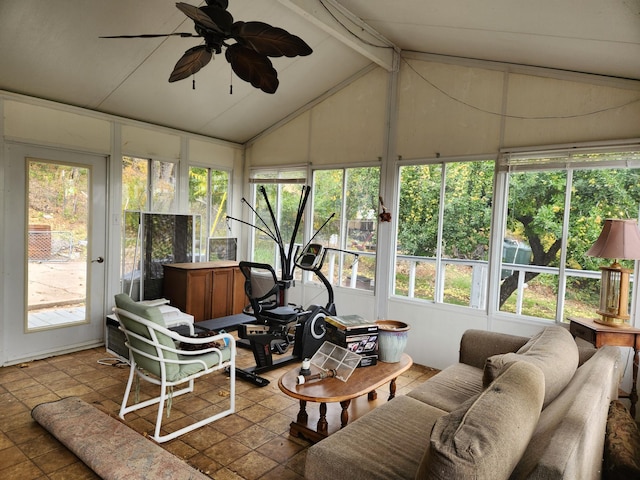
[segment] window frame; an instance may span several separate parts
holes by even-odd
[[[605,160],[587,159],[584,155],[597,154],[622,154],[632,152],[640,152],[640,143],[636,140],[616,142],[600,142],[580,144],[557,145],[546,147],[533,147],[501,150],[498,160],[494,193],[495,217],[492,239],[493,244],[491,250],[488,313],[509,321],[520,320],[528,320],[547,323],[569,324],[563,320],[565,310],[567,281],[569,269],[567,265],[567,240],[569,236],[569,221],[571,213],[571,196],[575,171],[605,169],[640,169],[640,160],[618,159]],[[545,269],[553,268],[558,270],[558,291],[556,295],[556,313],[554,319],[533,316],[520,313],[513,313],[500,310],[500,287],[499,282],[502,265],[502,255],[495,235],[504,233],[506,228],[509,198],[509,183],[510,173],[543,172],[545,171],[561,171],[566,173],[565,198],[563,205],[562,242],[558,267],[544,266]],[[637,302],[637,287],[633,281],[633,289],[630,293],[632,310]],[[639,262],[635,261],[632,279],[637,278]],[[640,206],[636,218],[640,217]]]
[[[493,184],[490,243],[487,268],[488,272],[484,293],[486,300],[485,305],[477,310],[485,312],[489,317],[503,321],[521,321],[548,324],[551,320],[545,318],[499,311],[500,275],[502,267],[502,238],[506,223],[509,197],[509,171],[572,169],[574,171],[589,168],[640,168],[640,161],[623,159],[626,152],[640,152],[640,138],[617,141],[582,143],[501,149],[497,155],[471,156],[406,160],[400,159],[396,162],[394,183],[395,193],[394,211],[396,228],[390,240],[394,254],[389,261],[389,298],[415,304],[432,304],[454,309],[466,309],[473,308],[438,301],[437,296],[429,300],[409,297],[395,294],[397,269],[398,217],[401,187],[400,182],[400,169],[405,166],[414,165],[448,164],[458,162],[487,161],[495,161]],[[620,154],[618,160],[600,161],[593,161],[581,155],[591,153],[601,153]],[[438,219],[440,232],[443,219],[443,208],[446,200],[442,195],[447,170],[443,168],[439,204]],[[558,308],[553,323],[564,324],[560,314],[563,310],[565,290],[559,287],[557,295]],[[639,287],[635,281],[630,295],[632,312],[636,312],[639,308],[637,300]],[[442,259],[441,232],[439,234],[437,256]],[[563,235],[566,239],[568,228],[568,221],[565,217],[563,227]],[[560,261],[561,267],[566,270],[566,259],[563,255]],[[635,262],[634,275],[638,274],[639,262]],[[567,241],[563,241],[563,252],[566,248]],[[556,160],[546,160],[552,154]],[[564,280],[560,285],[567,285]]]
[[[316,234],[313,230],[313,219],[315,212],[316,200],[314,196],[316,173],[324,171],[342,170],[342,198],[340,204],[341,211],[339,214],[340,224],[339,244],[329,246],[342,252],[338,252],[337,268],[338,272],[334,274],[329,273],[328,278],[333,288],[343,288],[354,289],[364,294],[373,296],[377,290],[376,288],[379,271],[377,248],[379,239],[376,231],[376,244],[373,252],[367,252],[367,256],[372,256],[374,268],[372,281],[373,288],[359,288],[357,280],[357,262],[351,266],[352,273],[349,285],[344,285],[341,280],[350,265],[345,262],[344,256],[347,252],[352,254],[362,255],[362,252],[348,248],[348,221],[346,213],[347,207],[348,171],[357,169],[370,168],[378,169],[378,189],[376,199],[380,196],[383,179],[383,167],[378,163],[357,163],[347,167],[343,166],[328,165],[311,169],[311,186],[312,190],[311,207],[308,212],[309,218],[308,227],[306,238],[310,238]],[[314,282],[313,274],[306,272],[302,279],[307,282]],[[377,224],[378,214],[377,207],[373,219]]]
[[[393,254],[389,287],[390,297],[399,300],[421,303],[444,305],[457,308],[486,310],[489,303],[489,275],[484,275],[482,282],[484,286],[479,298],[474,300],[471,294],[471,306],[461,305],[444,301],[445,276],[444,269],[444,264],[449,263],[451,259],[443,254],[443,243],[445,211],[446,207],[447,171],[449,165],[459,163],[494,162],[493,175],[493,188],[492,199],[494,206],[491,215],[488,258],[487,263],[487,273],[491,264],[495,211],[495,204],[497,156],[487,155],[473,155],[473,156],[424,159],[398,162],[395,172],[397,197],[395,208],[395,217],[399,219],[399,205],[402,189],[400,172],[403,167],[420,166],[432,166],[437,165],[441,166],[440,181],[440,189],[437,216],[438,223],[437,228],[436,248],[434,258],[434,266],[436,273],[434,280],[434,294],[432,299],[417,298],[412,295],[400,295],[396,293],[396,277],[398,273],[398,232],[397,219],[393,242]],[[410,282],[414,281],[410,278]]]
[[[202,239],[205,243],[204,248],[201,247],[200,255],[206,262],[209,258],[209,238],[224,238],[222,237],[210,237],[209,232],[211,231],[213,219],[213,212],[211,199],[212,195],[211,187],[212,175],[212,171],[223,172],[227,174],[226,197],[224,201],[225,205],[225,215],[223,220],[225,221],[230,212],[230,207],[232,200],[231,190],[232,186],[232,169],[212,165],[207,165],[200,163],[190,162],[187,166],[187,178],[186,185],[187,207],[188,211],[192,214],[191,207],[191,203],[189,199],[190,191],[190,180],[192,168],[203,169],[207,171],[207,196],[206,217],[200,214],[202,225],[201,224]],[[229,238],[229,229],[225,229],[227,233],[226,238]]]

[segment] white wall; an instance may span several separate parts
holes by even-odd
[[[249,143],[246,150],[247,162],[250,167],[296,164],[328,165],[376,161],[383,156],[386,118],[385,113],[388,78],[386,72],[381,69],[375,69],[322,101],[277,129]]]

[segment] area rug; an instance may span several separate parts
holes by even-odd
[[[33,418],[79,458],[98,475],[105,480],[146,479],[196,480],[209,478],[159,446],[114,418],[76,397],[68,397],[57,401],[38,405],[32,409],[31,414]]]

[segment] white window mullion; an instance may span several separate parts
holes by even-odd
[[[560,253],[560,259],[558,283],[558,294],[556,312],[556,323],[562,323],[566,290],[566,277],[567,243],[569,235],[569,223],[571,200],[571,195],[573,179],[573,169],[568,169],[565,188],[565,195],[563,219],[562,234],[562,247]]]
[[[435,264],[436,272],[434,300],[437,303],[443,303],[444,297],[445,274],[444,265],[442,261],[442,250],[444,219],[444,213],[446,201],[446,187],[447,165],[446,163],[442,163],[439,210],[438,215],[437,243]]]

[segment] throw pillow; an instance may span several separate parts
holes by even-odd
[[[493,381],[508,364],[517,361],[524,361],[534,364],[542,370],[545,380],[545,390],[544,407],[551,403],[570,381],[578,367],[579,355],[578,349],[575,341],[567,329],[561,326],[551,326],[544,329],[532,338],[515,353],[510,353],[489,357],[486,362],[483,374],[483,384],[485,388]]]
[[[625,407],[620,401],[614,400],[610,405],[607,422],[604,448],[603,475],[603,480],[630,479],[640,478],[640,432],[638,426]]]
[[[472,478],[478,480],[494,480],[507,479],[523,454],[538,422],[544,395],[544,376],[538,367],[526,362],[519,362],[509,365],[489,387],[477,396],[468,400],[457,409],[439,418],[432,429],[429,446],[422,459],[416,479],[447,480],[461,478]]]

